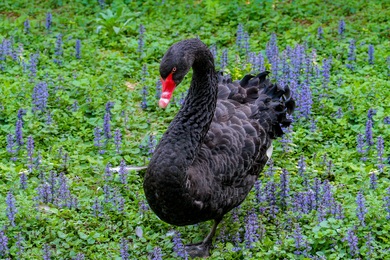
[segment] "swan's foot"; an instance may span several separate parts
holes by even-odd
[[[185,245],[185,250],[191,258],[199,257],[203,258],[207,258],[210,254],[210,252],[211,244],[209,243],[199,242],[201,243],[191,244]]]
[[[185,249],[189,256],[193,258],[198,257],[205,258],[209,257],[210,253],[210,249],[212,245],[212,239],[215,234],[217,226],[221,220],[222,219],[215,219],[214,222],[213,226],[210,232],[207,236],[202,242],[194,244],[189,244],[185,246]]]

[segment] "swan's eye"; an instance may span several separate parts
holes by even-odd
[[[176,67],[173,67],[172,71],[173,72],[171,73],[176,72],[177,68],[176,70]]]

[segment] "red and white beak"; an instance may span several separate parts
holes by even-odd
[[[173,73],[170,73],[166,79],[161,79],[162,85],[162,93],[159,102],[159,107],[162,108],[166,108],[169,103],[172,96],[174,90],[176,86],[175,82],[173,80]]]

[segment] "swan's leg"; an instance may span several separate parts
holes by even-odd
[[[197,257],[202,257],[204,258],[209,256],[209,251],[212,245],[212,240],[216,232],[217,227],[221,220],[222,219],[218,219],[214,220],[214,223],[210,232],[209,233],[203,241],[199,243],[186,245],[185,248],[186,251],[192,258]]]

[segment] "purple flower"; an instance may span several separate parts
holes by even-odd
[[[30,56],[29,65],[28,65],[30,72],[30,76],[31,78],[35,78],[36,77],[37,69],[39,54],[40,53],[35,53],[37,54],[31,54]]]
[[[313,63],[311,55],[307,54],[305,58],[305,82],[304,80],[305,85],[306,85],[310,87],[311,83],[310,79],[312,76],[313,66],[312,62]]]
[[[300,251],[305,248],[306,244],[303,237],[301,228],[298,222],[295,226],[293,237],[294,238],[296,251],[295,250],[294,254],[299,255],[300,255],[304,252]]]
[[[317,128],[316,123],[318,121],[312,118],[310,121],[310,130],[311,132],[315,132]]]
[[[278,80],[278,73],[279,55],[279,51],[277,43],[277,38],[275,33],[274,32],[271,36],[270,40],[267,44],[266,49],[266,55],[268,59],[271,64],[271,71],[276,81]]]
[[[244,41],[243,47],[244,47],[246,53],[249,53],[250,47],[249,42],[249,38],[250,38],[248,33],[246,32],[245,31],[243,39]]]
[[[265,188],[266,194],[266,198],[268,202],[269,208],[269,213],[271,218],[275,218],[277,213],[278,213],[278,208],[276,204],[276,185],[274,182],[270,181],[268,182],[267,183]]]
[[[243,25],[240,23],[238,26],[236,34],[236,44],[239,50],[240,49],[243,47],[243,43],[244,33]]]
[[[118,173],[119,173],[119,178],[121,183],[123,184],[127,184],[127,177],[128,171],[126,169],[126,164],[124,160],[122,158],[120,165]]]
[[[266,71],[265,70],[265,64],[264,57],[260,51],[256,58],[256,62],[255,67],[256,67],[258,72]]]
[[[141,108],[145,110],[147,107],[147,97],[148,93],[147,86],[144,86],[142,89],[141,95],[142,94]]]
[[[43,253],[43,259],[46,260],[50,260],[51,258],[51,254],[50,245],[48,244],[44,244],[42,249]]]
[[[323,39],[323,30],[321,26],[319,28],[318,26],[317,35],[318,39]]]
[[[81,40],[77,39],[75,45],[75,57],[78,59],[82,58],[81,57]]]
[[[384,202],[385,202],[384,206],[387,213],[386,219],[389,220],[390,220],[390,188],[389,186],[386,190],[387,197],[386,195],[384,198]]]
[[[69,207],[68,203],[67,203],[70,198],[71,200],[71,197],[69,187],[67,183],[67,180],[64,174],[64,173],[61,172],[59,175],[58,180],[59,187],[58,189],[57,198],[58,202],[57,205],[62,208],[63,207]]]
[[[29,34],[30,30],[30,23],[28,19],[26,19],[23,24],[24,26],[24,32],[27,34]]]
[[[104,199],[104,203],[106,203],[106,204],[110,202],[111,202],[112,198],[112,192],[113,194],[111,187],[109,185],[105,184],[103,186]]]
[[[21,108],[18,110],[17,118],[23,121],[23,116],[26,115],[26,111],[27,112],[25,109]]]
[[[340,20],[339,23],[339,25],[338,32],[341,37],[344,33],[345,31],[345,22],[344,20]]]
[[[372,64],[370,65],[374,64],[374,47],[371,43],[368,47],[368,60],[369,64]]]
[[[176,231],[173,237],[173,249],[176,254],[181,258],[188,259],[188,255],[182,242],[180,233],[177,231]]]
[[[36,84],[33,90],[32,98],[33,108],[32,110],[34,111],[38,111],[44,112],[47,106],[48,99],[49,95],[47,85],[48,84],[44,82],[40,82]]]
[[[123,260],[127,260],[130,259],[130,255],[128,251],[129,251],[128,245],[129,241],[125,238],[121,238],[120,247],[120,255]]]
[[[335,117],[339,119],[343,117],[343,111],[341,107],[340,106],[335,114]]]
[[[25,172],[22,172],[20,175],[20,188],[22,189],[26,189],[27,187],[27,177]]]
[[[147,204],[146,205],[145,200],[144,202],[143,200],[139,202],[139,210],[141,215],[142,215],[149,210],[149,208]]]
[[[270,158],[267,163],[268,167],[268,168],[265,173],[265,175],[271,178],[273,178],[275,172],[274,167],[274,163],[272,159],[273,158]]]
[[[263,187],[261,180],[256,180],[255,184],[254,185],[255,190],[256,194],[257,203],[260,204],[261,204],[266,201],[266,199]]]
[[[227,49],[223,49],[221,56],[220,64],[221,70],[223,70],[227,67],[228,63],[228,51]]]
[[[51,112],[49,111],[47,112],[46,123],[47,125],[51,125],[53,121],[51,116]]]
[[[322,199],[321,203],[327,213],[330,212],[335,202],[333,195],[332,188],[332,186],[328,183],[330,182],[326,180],[323,184],[322,187]]]
[[[82,253],[78,253],[76,257],[77,258],[71,258],[74,260],[84,260],[85,258],[84,254]]]
[[[367,152],[367,149],[365,149],[365,144],[364,135],[359,133],[357,137],[357,152],[361,154],[362,155],[361,160],[365,161],[366,159],[367,158],[363,155]]]
[[[246,248],[253,248],[253,243],[257,242],[259,240],[258,227],[259,229],[258,217],[254,211],[250,211],[246,217],[245,232],[245,236]]]
[[[122,198],[124,197],[119,194],[120,195],[116,197],[116,200],[117,210],[122,213],[124,212],[125,200],[126,199]]]
[[[92,206],[93,213],[95,217],[100,216],[102,215],[102,211],[103,211],[101,204],[98,198],[99,197],[95,197],[94,202]]]
[[[15,226],[15,216],[17,212],[16,203],[16,201],[11,191],[10,190],[7,194],[6,199],[6,203],[7,205],[6,210],[6,214],[12,226]]]
[[[15,132],[16,142],[18,146],[18,150],[19,149],[23,146],[24,143],[23,138],[23,133],[22,126],[23,128],[23,123],[21,119],[18,119],[16,123]]]
[[[0,256],[6,256],[4,255],[8,254],[8,249],[9,251],[8,244],[8,238],[5,234],[3,230],[1,230],[0,233]]]
[[[374,109],[370,108],[367,113],[367,118],[371,120],[372,122],[373,120],[373,116],[376,115],[377,111]]]
[[[358,218],[359,219],[362,226],[365,226],[365,216],[367,212],[367,209],[365,205],[365,200],[364,196],[361,191],[359,191],[357,197],[356,196],[356,201],[357,205],[356,214]]]
[[[367,252],[367,256],[372,256],[373,254],[373,250],[374,250],[373,246],[373,242],[372,233],[371,232],[369,233],[365,236],[366,240],[366,241],[365,245],[366,243]]]
[[[286,153],[290,151],[290,149],[289,144],[292,143],[292,139],[291,139],[293,131],[293,127],[291,124],[290,126],[286,128],[282,128],[284,134],[280,140],[278,141],[282,143],[283,151]]]
[[[349,69],[354,69],[354,65],[352,64],[356,59],[356,51],[355,40],[353,39],[351,39],[350,42],[348,56],[348,60],[350,63],[346,65]]]
[[[323,62],[322,72],[323,76],[323,86],[325,89],[327,88],[330,81],[330,73],[332,61],[332,59],[330,58],[326,59],[324,59]]]
[[[390,124],[390,117],[388,116],[384,118],[384,123],[386,124]]]
[[[55,47],[55,51],[54,55],[57,57],[54,60],[55,63],[59,65],[62,63],[59,57],[63,55],[63,46],[62,48],[63,43],[62,39],[62,35],[63,34],[59,33],[56,38]]]
[[[155,97],[158,99],[161,97],[162,85],[160,80],[157,80],[156,85],[156,93]]]
[[[377,148],[378,164],[378,168],[381,173],[383,173],[384,167],[384,157],[383,159],[384,151],[384,140],[382,136],[379,136],[377,139]]]
[[[343,208],[341,203],[335,202],[332,209],[332,213],[336,219],[344,219],[344,215]]]
[[[6,148],[7,152],[11,154],[11,160],[16,161],[17,158],[16,157],[17,150],[16,147],[15,136],[11,134],[8,134],[7,137],[7,144]]]
[[[114,139],[116,150],[116,151],[119,155],[121,152],[121,148],[122,136],[121,132],[119,128],[117,128],[114,133]]]
[[[94,132],[94,145],[100,149],[99,152],[100,154],[104,154],[104,150],[102,149],[101,149],[103,145],[102,142],[102,129],[98,127],[95,127]]]
[[[373,137],[372,129],[373,125],[372,124],[372,120],[370,119],[368,119],[366,123],[365,133],[366,141],[369,146],[372,146],[374,144]]]
[[[214,59],[215,61],[217,57],[217,49],[216,45],[212,45],[209,49],[210,49],[210,53],[211,52]]]
[[[33,166],[33,161],[34,145],[34,141],[32,136],[30,135],[27,140],[27,149],[29,165],[28,166],[30,172],[32,172]]]
[[[111,109],[113,108],[115,103],[110,101],[108,101],[105,106],[105,109],[106,113],[111,113]]]
[[[72,110],[73,112],[77,112],[77,111],[79,108],[78,102],[79,101],[75,100],[72,105]]]
[[[138,47],[138,51],[141,55],[142,56],[144,49],[144,38],[145,28],[142,23],[141,25],[140,23],[139,32]]]
[[[308,118],[310,117],[311,113],[312,103],[313,105],[312,97],[312,93],[309,85],[303,83],[301,87],[301,90],[299,98],[300,100],[300,104],[299,108],[301,116],[302,116],[307,119]]]
[[[350,249],[349,252],[351,256],[355,256],[355,255],[359,254],[358,242],[358,238],[355,234],[354,230],[353,229],[349,229],[347,232],[347,235],[346,240],[348,241],[349,249]]]
[[[22,259],[21,257],[23,254],[24,250],[23,241],[24,243],[23,235],[22,237],[21,233],[18,233],[15,237],[17,240],[15,244],[17,249],[17,253],[18,259]]]
[[[375,172],[371,172],[370,177],[370,189],[374,189],[374,191],[377,187],[377,174],[376,176]]]
[[[111,132],[111,125],[110,127],[111,116],[109,112],[106,112],[104,116],[104,121],[103,125],[104,135],[106,138],[106,140],[110,139],[112,137]]]
[[[105,168],[105,172],[104,177],[105,181],[110,181],[112,177],[111,170],[110,171],[111,165],[110,163],[107,163]]]
[[[315,200],[317,207],[320,203],[321,191],[321,183],[320,179],[316,178],[314,180],[314,184],[313,189],[315,196]]]
[[[53,190],[48,183],[41,183],[37,188],[37,195],[36,199],[41,201],[41,202],[46,204],[50,202],[53,202],[53,196],[54,198],[53,191]]]
[[[49,13],[47,13],[46,18],[46,28],[49,32],[50,31],[52,24],[52,15],[49,11]]]
[[[161,248],[157,247],[155,247],[152,253],[152,260],[162,260],[162,255]]]
[[[285,208],[287,207],[287,201],[289,197],[289,190],[290,192],[289,183],[289,174],[287,170],[286,169],[282,169],[282,173],[280,176],[280,185],[279,183],[280,191],[280,197],[282,208],[286,209]]]

